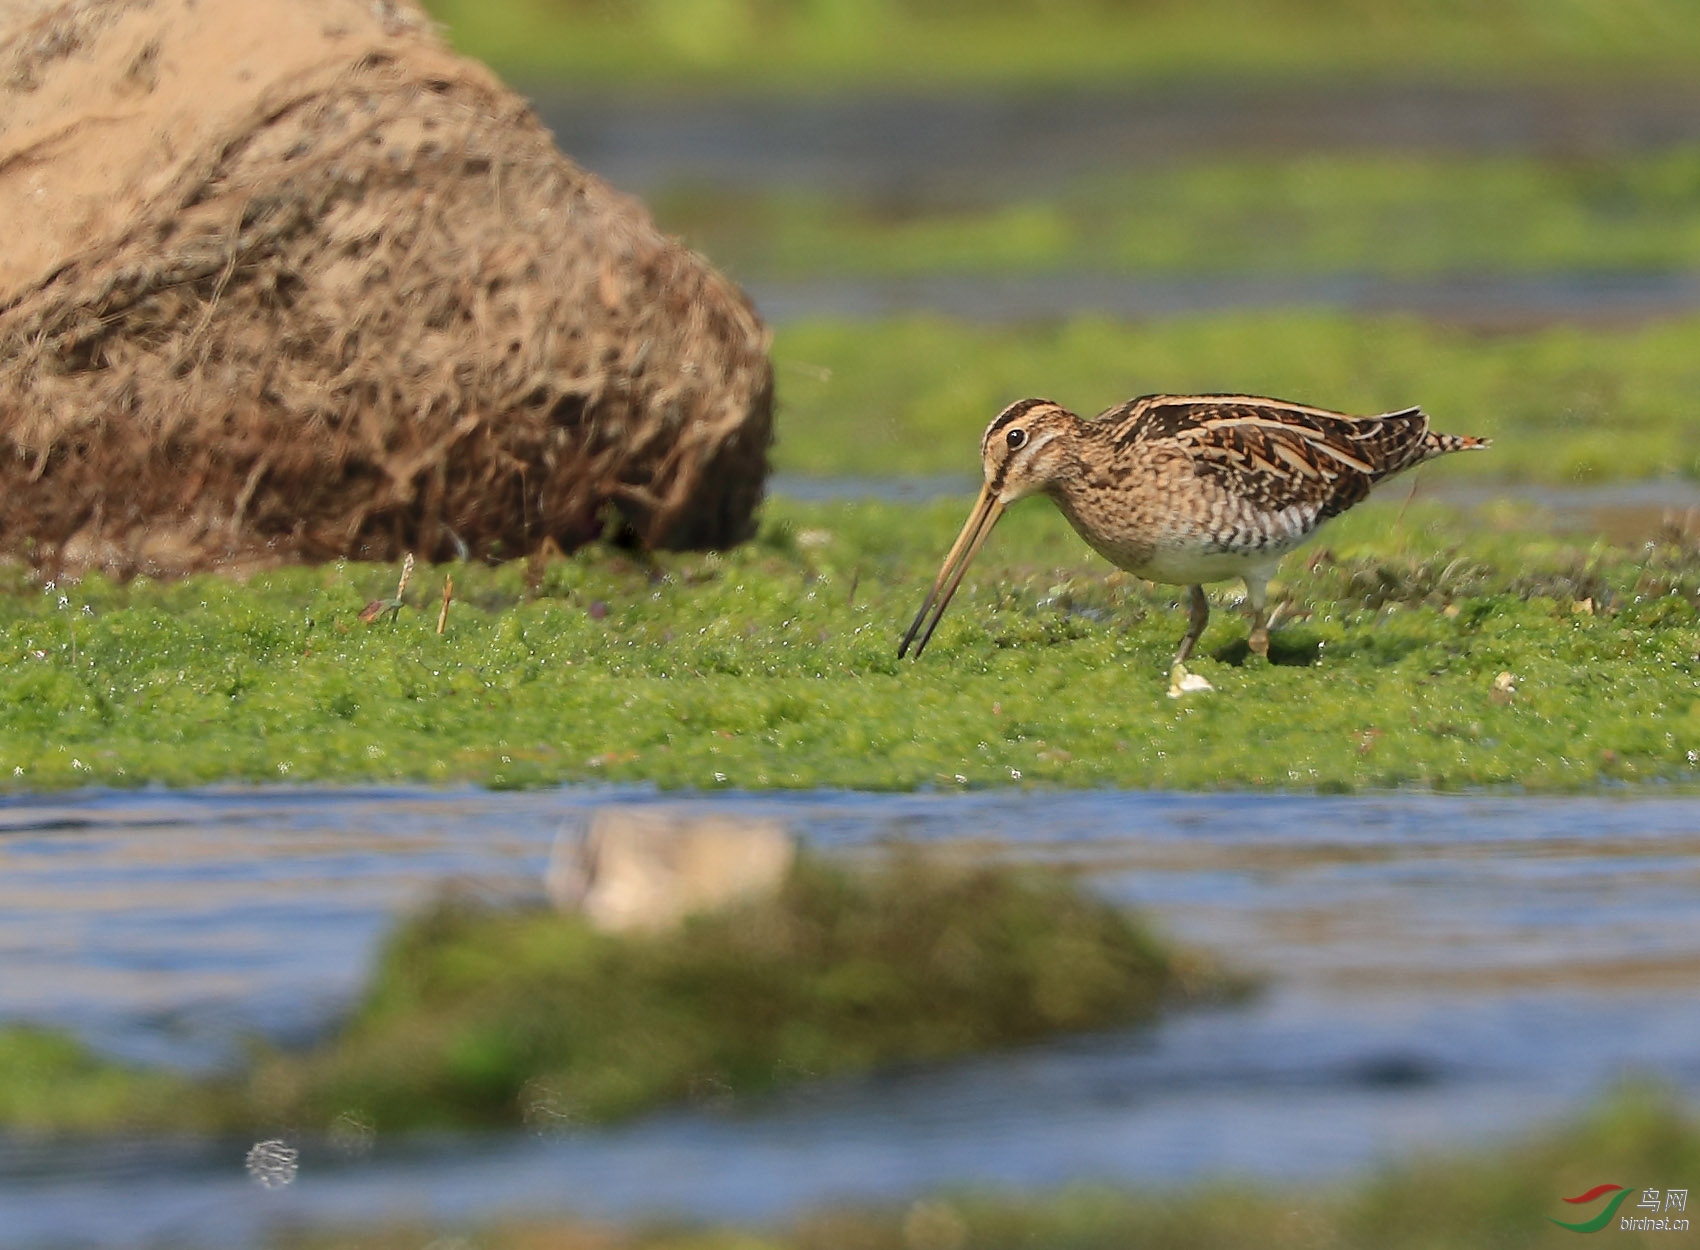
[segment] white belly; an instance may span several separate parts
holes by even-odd
[[[1294,535],[1258,549],[1231,551],[1212,550],[1203,543],[1177,543],[1140,551],[1123,549],[1083,535],[1091,546],[1112,563],[1142,578],[1159,583],[1178,585],[1195,585],[1248,577],[1268,581],[1283,557],[1306,540],[1309,534]]]
[[[1244,577],[1248,571],[1257,570],[1267,580],[1285,551],[1267,551],[1248,554],[1234,553],[1211,553],[1180,551],[1159,551],[1142,567],[1131,570],[1137,575],[1156,582],[1181,585],[1203,584]]]

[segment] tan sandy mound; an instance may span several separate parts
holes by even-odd
[[[517,556],[550,539],[569,548],[616,522],[650,546],[725,546],[746,536],[765,476],[772,399],[765,331],[740,293],[698,258],[657,233],[644,209],[562,159],[526,105],[480,67],[446,52],[412,6],[356,0],[0,0],[0,531],[0,552],[50,565],[172,572],[258,558]]]

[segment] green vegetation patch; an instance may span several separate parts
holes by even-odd
[[[1088,416],[1134,395],[1153,392],[1223,392],[1273,395],[1349,412],[1376,413],[1421,404],[1442,431],[1495,437],[1491,454],[1457,457],[1432,471],[1445,480],[1494,478],[1560,484],[1661,477],[1700,479],[1700,352],[1700,319],[1689,318],[1626,330],[1592,331],[1565,326],[1489,338],[1416,321],[1280,309],[1264,313],[1184,318],[1141,325],[1084,317],[1048,326],[992,327],[919,316],[877,323],[818,321],[780,328],[774,350],[781,406],[776,463],[784,470],[811,475],[960,473],[977,479],[979,433],[1004,404],[1031,394],[1052,398]]]
[[[1122,85],[1208,78],[1344,81],[1367,79],[1499,80],[1512,77],[1674,77],[1700,63],[1700,38],[1685,0],[1568,0],[1563,5],[1529,0],[1478,7],[1447,0],[1222,0],[1113,2],[1103,0],[1000,0],[970,5],[947,0],[427,0],[458,48],[521,78],[607,85],[813,90],[903,83],[929,89],[987,83],[1054,86],[1090,82]]]
[[[403,926],[386,946],[365,998],[335,1036],[306,1054],[261,1054],[239,1078],[216,1078],[177,1103],[161,1095],[185,1082],[101,1064],[61,1038],[21,1031],[0,1034],[0,1125],[84,1131],[119,1126],[325,1129],[354,1122],[379,1130],[528,1123],[539,1129],[602,1122],[665,1104],[744,1098],[811,1078],[944,1058],[1151,1018],[1163,1004],[1233,987],[1201,964],[1173,956],[1126,913],[1049,869],[950,865],[907,850],[854,870],[802,857],[776,897],[689,918],[677,931],[657,936],[604,936],[573,915],[446,902]]]
[[[1643,1089],[1616,1096],[1581,1123],[1505,1149],[1403,1164],[1351,1187],[1270,1189],[1223,1181],[1162,1193],[1085,1186],[1035,1198],[972,1194],[942,1194],[893,1209],[832,1211],[811,1214],[780,1230],[669,1227],[612,1231],[567,1222],[517,1224],[477,1230],[477,1245],[495,1250],[821,1250],[1013,1250],[1040,1247],[1092,1250],[1234,1250],[1254,1246],[1277,1250],[1477,1250],[1576,1246],[1575,1234],[1552,1221],[1579,1223],[1600,1212],[1610,1197],[1578,1206],[1563,1202],[1608,1182],[1634,1191],[1615,1215],[1648,1215],[1634,1206],[1644,1190],[1688,1190],[1700,1166],[1700,1130],[1665,1097]],[[361,1229],[361,1244],[376,1250],[422,1245],[430,1237],[419,1228]],[[1668,1231],[1644,1234],[1644,1243],[1679,1242],[1694,1234]],[[1685,1212],[1659,1210],[1658,1218],[1696,1220],[1691,1204]],[[328,1238],[292,1244],[340,1245]],[[1614,1217],[1607,1235],[1622,1239]]]
[[[162,1126],[211,1127],[216,1117],[211,1101],[188,1079],[168,1073],[140,1070],[101,1059],[74,1040],[58,1032],[21,1025],[0,1026],[0,1128],[23,1133],[82,1133],[143,1131]]]
[[[1519,273],[1687,269],[1700,265],[1700,150],[1681,148],[1654,153],[1575,158],[1325,154],[1159,163],[1120,175],[1099,174],[1070,184],[1014,185],[994,207],[955,208],[923,202],[894,205],[802,190],[769,194],[678,190],[655,201],[658,220],[740,279],[1065,270],[1176,275]]]
[[[1692,528],[1655,524],[1628,546],[1553,534],[1544,515],[1503,509],[1461,514],[1394,502],[1361,506],[1285,562],[1272,593],[1288,605],[1272,636],[1274,664],[1248,658],[1232,585],[1215,591],[1216,609],[1191,668],[1216,690],[1178,700],[1166,697],[1168,665],[1185,624],[1178,589],[1141,583],[1092,555],[1045,500],[1014,507],[977,560],[923,658],[899,661],[896,646],[968,509],[967,497],[923,506],[771,504],[762,538],[730,554],[669,554],[652,563],[598,546],[560,561],[452,569],[457,591],[444,634],[435,633],[442,569],[420,569],[398,618],[362,624],[362,605],[393,593],[395,569],[357,564],[118,586],[97,578],[45,587],[20,576],[0,596],[0,780],[15,788],[227,781],[467,781],[506,787],[593,779],[701,789],[1043,785],[1336,788],[1513,786],[1569,791],[1632,779],[1700,782],[1700,541]]]

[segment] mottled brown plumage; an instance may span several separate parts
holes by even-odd
[[[1244,581],[1253,622],[1250,647],[1267,653],[1264,589],[1281,557],[1310,537],[1321,524],[1364,498],[1376,482],[1426,460],[1450,452],[1487,446],[1489,440],[1433,433],[1420,408],[1361,418],[1280,400],[1236,395],[1151,395],[1127,401],[1088,421],[1049,400],[1025,399],[1009,406],[989,424],[980,445],[985,479],[979,499],[898,652],[923,650],[972,558],[1007,504],[1039,492],[1051,498],[1087,543],[1117,566],[1149,580],[1189,586],[1191,619],[1173,664],[1177,676],[1209,617],[1202,584],[1237,577]]]

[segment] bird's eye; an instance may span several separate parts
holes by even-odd
[[[1027,438],[1025,431],[1019,428],[1014,428],[1009,430],[1006,436],[1007,445],[1012,450],[1018,450],[1025,445]]]

